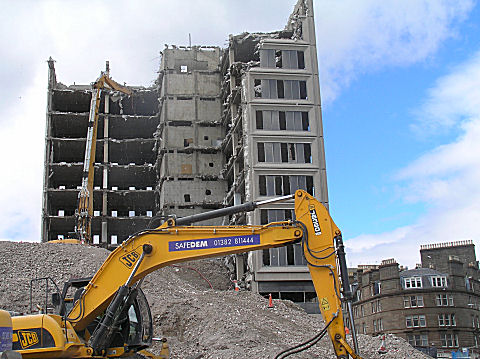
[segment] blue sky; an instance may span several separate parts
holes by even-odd
[[[442,96],[443,86],[454,84],[461,87],[462,75],[470,72],[476,80],[474,68],[479,66],[478,58],[480,53],[480,11],[477,3],[465,4],[468,10],[451,23],[443,41],[438,41],[437,48],[416,61],[398,64],[390,63],[377,64],[359,74],[331,101],[324,104],[323,114],[327,161],[327,172],[332,215],[343,232],[350,250],[349,260],[350,264],[367,263],[379,263],[383,259],[394,257],[400,262],[411,266],[420,261],[418,253],[420,244],[467,239],[477,240],[479,232],[475,227],[476,221],[472,219],[479,215],[479,206],[466,201],[462,196],[478,198],[478,191],[455,193],[458,189],[455,185],[466,185],[476,177],[468,175],[465,179],[457,173],[464,171],[467,164],[459,167],[448,166],[444,157],[439,151],[462,143],[462,136],[468,136],[470,132],[464,125],[478,121],[479,109],[467,111],[463,108],[454,109],[446,116],[455,123],[440,126],[434,125],[440,112],[440,108],[428,109],[428,104],[432,102],[455,108],[459,104],[447,102],[459,100],[463,90],[472,94],[472,104],[479,104],[480,98],[479,85],[462,88],[453,96]],[[412,170],[419,161],[429,157],[445,167],[433,179]],[[436,219],[439,211],[451,221],[444,223],[466,223],[464,228],[457,232],[452,228],[438,230],[443,226]],[[429,195],[432,182],[442,182],[449,194],[441,193],[437,199]],[[461,212],[472,206],[468,212],[472,218],[461,219]],[[441,200],[450,200],[458,202],[449,209]],[[416,194],[417,185],[424,180],[424,187]],[[479,145],[471,149],[480,151],[480,138],[475,138]],[[456,74],[458,82],[447,80]],[[401,173],[410,170],[410,175],[402,177]],[[422,161],[426,168],[430,165],[429,161]],[[475,159],[467,165],[478,165]],[[464,157],[463,149],[456,154]]]
[[[378,263],[383,259],[395,257],[400,263],[411,266],[419,262],[419,244],[472,238],[478,245],[480,231],[476,225],[480,217],[480,120],[480,5],[474,0],[314,0],[330,203],[332,214],[347,240],[349,264]],[[0,66],[0,98],[1,150],[8,168],[0,178],[0,239],[35,241],[40,239],[40,228],[47,75],[46,61],[50,55],[56,60],[57,79],[66,84],[92,82],[109,59],[113,78],[135,85],[150,85],[157,75],[159,55],[165,44],[187,45],[189,32],[194,44],[224,46],[230,33],[237,34],[246,31],[270,31],[283,28],[296,0],[235,1],[216,0],[172,2],[144,1],[140,7],[137,2],[118,0],[113,8],[108,0],[93,3],[54,0],[20,1],[6,0],[0,15],[0,44],[3,50]]]

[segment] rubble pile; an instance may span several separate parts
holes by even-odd
[[[142,285],[151,306],[154,323],[154,337],[167,337],[172,351],[171,359],[202,358],[249,358],[273,358],[281,351],[311,338],[321,331],[324,325],[320,316],[306,314],[292,302],[274,300],[274,308],[267,308],[267,300],[258,294],[245,291],[235,292],[229,277],[229,272],[220,258],[179,264],[174,267],[167,267],[150,274]],[[29,297],[30,279],[49,276],[56,281],[59,287],[63,286],[63,282],[71,278],[92,276],[108,255],[108,250],[80,245],[0,242],[0,273],[3,279],[0,283],[0,308],[25,313],[29,311]],[[388,335],[386,339],[387,358],[429,358],[408,345],[403,339]],[[290,356],[294,358],[334,358],[329,338],[325,337],[309,350]],[[359,335],[360,354],[366,359],[384,357],[377,352],[381,345],[381,338]],[[44,292],[34,298],[34,305],[43,303]],[[157,349],[154,344],[153,351]]]

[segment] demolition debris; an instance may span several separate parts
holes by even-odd
[[[167,337],[172,351],[171,359],[184,359],[190,357],[229,359],[274,358],[279,352],[309,339],[323,328],[323,322],[319,315],[309,315],[290,301],[274,300],[274,308],[267,309],[268,300],[257,294],[246,291],[235,292],[229,271],[220,258],[186,263],[161,269],[148,275],[142,286],[151,306],[155,337]],[[60,288],[66,280],[91,276],[95,273],[109,254],[108,250],[88,246],[63,244],[0,242],[1,275],[3,279],[0,283],[0,308],[27,314],[29,310],[29,288],[31,279],[50,276]],[[402,339],[388,334],[384,342],[390,358],[429,359]],[[331,341],[326,337],[313,347],[291,358],[334,358]],[[359,335],[360,354],[366,359],[379,358],[378,350],[382,344],[382,338]],[[33,289],[33,305],[35,311],[37,304],[42,306],[45,300],[45,288],[38,282]],[[152,351],[159,350],[154,344]]]

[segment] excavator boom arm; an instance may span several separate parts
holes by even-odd
[[[334,238],[340,236],[340,232],[323,205],[305,191],[299,190],[295,194],[295,210],[296,220],[270,223],[262,226],[247,225],[243,226],[178,226],[172,218],[158,228],[137,233],[122,243],[106,260],[87,286],[81,298],[77,301],[69,315],[69,319],[77,332],[83,330],[98,316],[103,313],[119,289],[131,286],[155,270],[179,262],[276,247],[302,241],[304,252],[319,301],[319,306],[326,323],[329,323],[328,331],[338,358],[347,358],[351,349],[345,346],[345,332],[341,306],[340,291],[341,286],[336,263],[337,258]]]
[[[163,267],[185,261],[245,252],[253,250],[283,246],[301,239],[302,235],[302,230],[294,224],[287,222],[278,222],[263,226],[227,226],[223,227],[207,226],[163,227],[144,231],[131,237],[111,253],[87,286],[83,295],[69,314],[69,318],[80,318],[76,320],[71,320],[76,330],[82,330],[95,318],[104,311],[118,289],[131,277],[129,284],[132,285],[150,273]],[[132,278],[132,272],[144,251],[144,245],[151,245],[151,253],[145,255],[141,264]]]
[[[95,88],[104,88],[106,83],[112,90],[123,92],[122,93],[129,95],[132,95],[132,90],[125,86],[121,85],[108,76],[108,74],[102,73],[102,76],[98,79],[94,85]]]
[[[119,84],[109,77],[108,68],[107,64],[107,71],[101,73],[101,76],[97,79],[93,85],[92,97],[91,100],[87,133],[81,189],[78,195],[77,218],[76,229],[78,238],[83,242],[91,243],[91,220],[93,213],[93,199],[94,177],[94,168],[96,148],[97,131],[101,96],[101,92],[106,88],[121,92],[130,96],[133,92],[128,88]]]

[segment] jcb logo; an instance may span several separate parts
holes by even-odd
[[[134,250],[130,252],[122,256],[121,256],[120,260],[126,267],[130,268],[134,267],[133,266],[137,261],[140,256],[138,252],[135,251],[137,250]]]
[[[22,349],[25,349],[39,343],[39,341],[37,333],[32,331],[18,331],[18,335]]]

